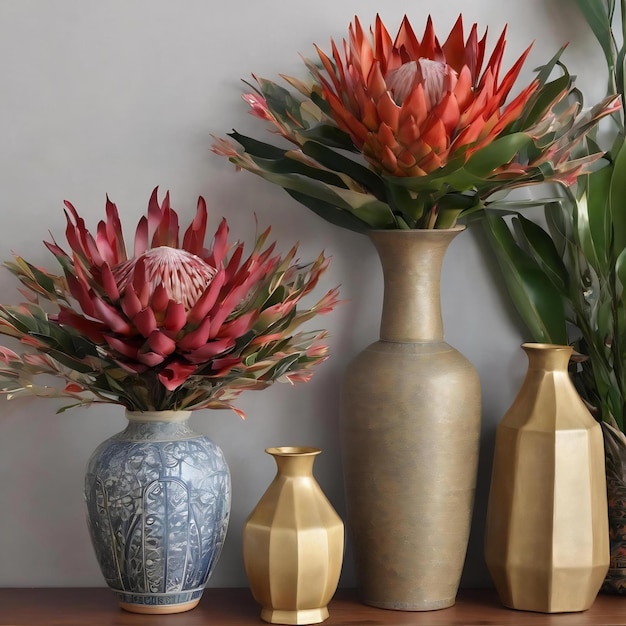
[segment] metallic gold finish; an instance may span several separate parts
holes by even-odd
[[[246,571],[253,596],[262,607],[261,618],[267,622],[279,624],[311,624],[323,622],[329,616],[327,606],[336,590],[342,566],[344,542],[344,525],[312,475],[314,458],[322,450],[306,447],[267,448],[267,453],[273,456],[277,465],[277,474],[244,525],[243,552]]]
[[[487,517],[485,548],[486,561],[503,604],[511,608],[549,613],[583,611],[591,606],[603,582],[609,563],[608,522],[603,440],[600,426],[591,416],[572,384],[567,368],[572,349],[568,347],[543,344],[523,344],[529,360],[528,372],[519,393],[498,427]]]
[[[346,369],[341,402],[341,437],[348,512],[347,523],[354,547],[357,576],[363,602],[387,609],[418,611],[444,608],[454,604],[465,558],[475,491],[481,414],[479,377],[467,359],[444,342],[440,303],[440,271],[447,246],[462,229],[369,232],[378,251],[383,268],[385,284],[380,340],[366,348]]]

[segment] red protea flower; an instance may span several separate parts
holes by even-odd
[[[0,347],[0,360],[10,367],[0,372],[5,392],[13,394],[27,390],[51,396],[50,389],[24,384],[24,374],[53,373],[68,380],[61,395],[76,396],[89,389],[102,401],[118,402],[136,411],[231,406],[230,401],[244,389],[261,389],[280,377],[289,381],[309,379],[309,368],[327,358],[327,348],[319,343],[324,333],[293,333],[297,326],[314,315],[329,312],[337,302],[337,289],[332,290],[310,309],[298,310],[297,305],[314,287],[329,263],[322,254],[312,265],[296,265],[294,247],[284,258],[274,252],[274,244],[264,247],[270,229],[259,236],[251,254],[245,260],[243,244],[228,245],[228,226],[222,219],[209,249],[204,247],[208,213],[203,198],[199,199],[196,215],[180,242],[178,216],[169,205],[169,193],[159,205],[156,188],[149,203],[147,216],[142,217],[136,229],[133,254],[128,256],[116,206],[107,199],[107,221],[101,221],[93,237],[73,206],[66,201],[68,253],[54,242],[45,244],[63,267],[64,277],[52,275],[17,258],[17,263],[7,264],[34,296],[44,296],[58,305],[58,313],[47,316],[35,301],[18,307],[0,307],[0,333],[14,336],[41,354],[20,356],[8,349]]]
[[[529,46],[500,81],[499,76],[506,42],[504,29],[484,69],[486,34],[479,40],[475,23],[465,41],[462,17],[458,19],[444,44],[440,45],[429,16],[421,43],[416,36],[406,15],[393,41],[381,20],[377,15],[372,41],[364,32],[358,19],[349,27],[349,41],[344,43],[344,55],[332,41],[332,61],[321,49],[317,50],[329,78],[316,71],[333,118],[339,127],[346,132],[376,170],[395,176],[422,176],[441,167],[452,158],[459,155],[466,161],[470,155],[492,141],[514,121],[539,87],[539,81],[533,81],[509,105],[505,103],[529,52]]]
[[[254,116],[271,123],[279,134],[297,147],[281,148],[232,132],[243,151],[226,139],[217,139],[212,150],[240,167],[283,187],[294,198],[331,222],[360,232],[372,228],[444,228],[453,226],[458,218],[502,201],[503,193],[514,188],[554,181],[564,186],[570,185],[603,155],[596,148],[588,154],[572,156],[599,119],[620,109],[619,99],[611,95],[586,113],[581,113],[582,104],[558,52],[516,96],[509,97],[531,48],[527,48],[507,72],[502,72],[506,29],[502,32],[491,54],[486,53],[486,34],[480,37],[475,23],[466,37],[461,16],[441,45],[429,16],[422,39],[417,38],[406,15],[393,39],[378,15],[372,28],[364,31],[357,17],[350,26],[347,39],[339,46],[332,39],[330,54],[316,47],[321,64],[304,60],[314,81],[310,83],[283,76],[299,94],[294,94],[269,80],[257,78],[256,92],[243,94]],[[548,80],[558,66],[562,72],[556,79]]]

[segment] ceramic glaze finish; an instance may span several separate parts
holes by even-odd
[[[198,601],[222,549],[228,523],[230,507],[230,479],[228,467],[220,448],[209,439],[194,432],[187,422],[190,412],[179,412],[169,421],[156,421],[154,415],[128,413],[128,427],[99,446],[89,461],[85,489],[90,534],[101,569],[108,585],[115,591],[123,608],[137,612],[175,612],[192,608]]]

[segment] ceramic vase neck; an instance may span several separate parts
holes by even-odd
[[[369,235],[377,250],[382,264],[384,279],[384,296],[380,332],[380,340],[398,342],[428,342],[443,341],[444,333],[440,302],[440,276],[444,257],[449,244],[465,227],[456,227],[451,229],[385,230],[370,231]]]
[[[189,420],[192,411],[165,411],[143,412],[126,410],[126,416],[129,422],[126,428],[120,436],[128,440],[139,440],[147,438],[153,440],[163,440],[179,438],[189,438],[197,435],[192,429]]]
[[[567,374],[568,366],[573,349],[569,346],[551,344],[531,343],[526,343],[521,345],[528,357],[528,370],[534,372],[538,371],[547,372],[559,372]]]
[[[321,453],[321,449],[310,447],[277,447],[264,450],[273,457],[277,465],[278,473],[283,476],[298,477],[308,477],[312,476],[313,468],[315,457]]]

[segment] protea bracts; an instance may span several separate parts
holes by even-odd
[[[573,89],[573,81],[560,60],[561,51],[539,71],[538,76],[509,101],[509,95],[529,53],[528,47],[505,75],[500,78],[505,46],[505,28],[486,62],[486,35],[480,37],[475,23],[466,39],[460,16],[443,45],[439,43],[430,17],[420,42],[406,15],[394,40],[378,16],[368,35],[356,17],[341,47],[331,40],[330,55],[317,48],[320,64],[304,60],[313,79],[307,83],[290,77],[283,77],[301,96],[259,77],[256,92],[243,94],[252,114],[272,123],[277,132],[297,147],[284,149],[232,132],[243,151],[228,140],[218,139],[213,147],[214,152],[286,189],[289,194],[329,221],[360,232],[372,228],[443,228],[453,226],[458,218],[494,204],[494,194],[518,187],[548,182],[570,185],[603,155],[598,149],[581,157],[575,151],[601,118],[619,109],[619,99],[611,95],[583,115],[580,94]],[[562,75],[549,80],[558,64]]]
[[[21,395],[70,396],[79,404],[110,401],[140,411],[216,408],[234,408],[230,402],[244,389],[263,389],[277,379],[292,382],[309,380],[313,367],[327,358],[327,347],[320,342],[325,332],[293,332],[301,323],[331,310],[337,301],[337,289],[332,289],[311,308],[298,308],[301,299],[313,289],[330,262],[322,254],[310,265],[297,264],[295,246],[284,257],[274,251],[275,245],[266,245],[269,229],[259,236],[250,255],[245,259],[243,243],[228,244],[228,224],[222,219],[209,249],[205,248],[207,212],[205,201],[200,197],[195,217],[179,243],[178,215],[169,205],[169,193],[159,205],[156,188],[149,202],[147,216],[142,217],[136,229],[133,253],[127,253],[117,209],[107,198],[106,221],[100,221],[94,237],[71,203],[66,203],[68,253],[53,241],[45,244],[61,265],[64,275],[54,275],[19,258],[6,264],[25,286],[29,302],[16,306],[0,306],[0,333],[17,338],[28,351],[21,356],[7,347],[0,347],[0,390],[10,398]],[[37,376],[50,373],[66,381],[62,389],[38,384]],[[51,302],[58,310],[50,315],[38,303],[40,297]]]

